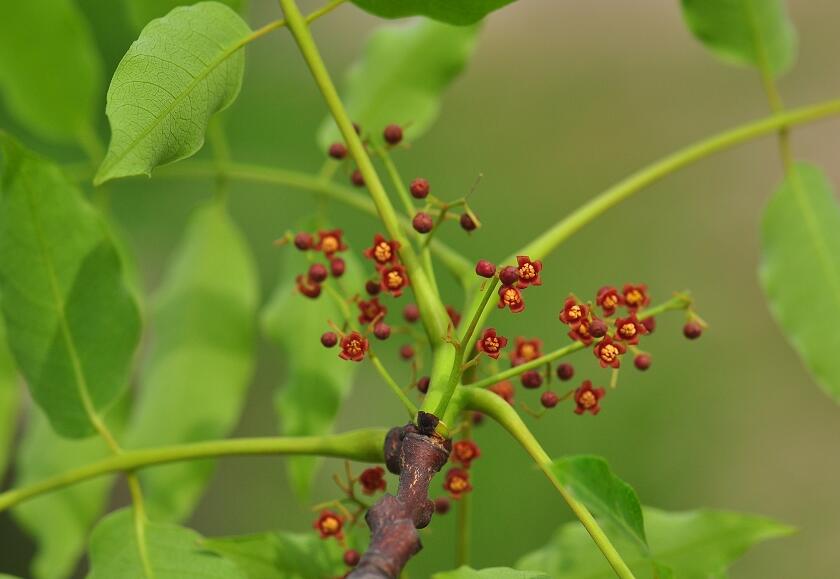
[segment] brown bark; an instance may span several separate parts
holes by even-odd
[[[371,544],[349,577],[353,579],[396,579],[410,557],[419,552],[422,546],[417,529],[424,528],[430,523],[434,510],[434,503],[427,497],[430,481],[448,460],[451,442],[435,434],[421,422],[422,430],[412,424],[389,431],[385,443],[386,465],[391,472],[400,475],[397,496],[387,494],[368,511],[366,520],[371,531]]]

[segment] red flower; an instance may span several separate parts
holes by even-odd
[[[502,349],[507,345],[508,341],[506,337],[497,335],[495,328],[488,328],[483,334],[476,344],[477,350],[486,354],[493,359],[498,359]]]
[[[384,478],[385,470],[381,467],[372,467],[363,471],[359,477],[359,481],[362,487],[362,492],[367,495],[372,495],[380,490],[385,492],[387,484]]]
[[[461,315],[452,305],[446,305],[446,311],[453,325],[453,327],[457,328],[461,320]]]
[[[330,510],[323,510],[318,519],[314,522],[313,527],[319,532],[321,539],[326,539],[330,537],[335,537],[340,540],[343,536],[342,530],[344,519]]]
[[[308,276],[298,275],[296,278],[296,285],[298,292],[305,296],[313,299],[318,297],[321,293],[321,285],[318,283],[311,280]]]
[[[368,349],[368,343],[367,339],[357,332],[354,331],[342,338],[340,345],[340,350],[339,357],[345,360],[357,362],[361,361],[365,356]]]
[[[373,245],[364,251],[364,256],[374,261],[378,268],[390,264],[396,264],[398,260],[397,252],[400,246],[397,241],[389,240],[385,239],[381,234],[376,234],[373,241]]]
[[[509,307],[512,313],[517,313],[521,312],[525,309],[525,305],[522,299],[520,290],[513,286],[501,286],[498,293],[500,299],[498,305],[500,309],[507,307]]]
[[[450,494],[451,498],[456,500],[460,499],[462,494],[466,493],[472,490],[472,486],[469,481],[469,471],[459,468],[451,468],[446,475],[443,487]]]
[[[384,317],[388,309],[379,302],[378,298],[374,297],[369,301],[360,300],[358,303],[360,314],[358,320],[361,325],[369,324]]]
[[[624,302],[627,308],[633,311],[637,310],[646,306],[650,303],[650,298],[647,292],[647,286],[643,284],[635,285],[625,284],[623,288],[623,294]]]
[[[615,287],[611,286],[605,286],[600,288],[596,297],[596,302],[602,309],[605,316],[610,316],[614,314],[616,307],[623,304],[624,298],[620,295]]]
[[[324,253],[326,257],[330,258],[337,252],[346,250],[347,248],[342,239],[343,233],[339,228],[335,230],[323,231],[319,231],[318,234],[319,239],[315,247],[315,249]]]
[[[620,364],[620,356],[626,352],[626,346],[620,342],[614,342],[611,336],[607,335],[595,346],[594,351],[595,356],[599,359],[600,364],[602,368],[610,367],[619,368]]]
[[[393,265],[384,267],[380,271],[380,284],[383,290],[389,292],[395,297],[399,297],[404,289],[409,283],[408,277],[404,267],[401,265]]]
[[[479,447],[471,440],[462,440],[455,443],[452,448],[451,455],[452,460],[461,464],[465,468],[469,468],[472,461],[480,457],[481,455]]]
[[[564,304],[564,307],[559,316],[560,320],[568,325],[574,330],[582,323],[587,321],[589,317],[589,309],[587,305],[579,303],[572,297],[568,297]]]
[[[515,393],[513,384],[509,381],[505,380],[494,385],[488,388],[488,390],[493,392],[502,398],[507,402],[512,405],[514,404],[514,393]]]
[[[585,346],[591,344],[593,340],[593,337],[589,331],[590,323],[589,321],[582,321],[567,334],[573,340],[581,341]]]
[[[579,415],[588,411],[593,415],[597,415],[600,411],[599,400],[605,396],[606,392],[604,388],[593,388],[590,380],[585,380],[580,387],[575,390],[574,398],[577,405],[574,412]]]
[[[520,336],[516,338],[515,347],[510,356],[512,366],[517,366],[533,360],[542,356],[542,340],[535,338],[530,340]]]
[[[528,256],[517,256],[517,273],[519,280],[517,285],[521,288],[525,288],[531,285],[537,286],[542,285],[540,274],[542,267],[541,261],[531,261]]]
[[[638,344],[640,335],[647,333],[647,329],[638,319],[635,313],[631,313],[631,315],[625,318],[617,318],[615,323],[616,327],[615,337],[626,342],[627,344],[632,345]]]

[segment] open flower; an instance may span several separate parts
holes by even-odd
[[[593,341],[593,337],[589,331],[590,323],[589,321],[582,321],[572,328],[568,335],[573,340],[579,341],[586,345],[590,345]]]
[[[542,356],[542,340],[536,338],[532,339],[527,339],[520,336],[515,339],[515,347],[511,354],[511,362],[512,366],[517,366],[533,360]]]
[[[625,342],[629,345],[634,345],[638,344],[640,336],[647,333],[647,329],[638,319],[635,313],[625,318],[620,318],[616,319],[615,324],[616,328],[615,337]]]
[[[502,349],[507,345],[508,341],[506,337],[497,335],[495,328],[488,328],[482,335],[476,344],[476,348],[479,352],[483,352],[493,359],[498,359]]]
[[[343,232],[340,228],[335,230],[319,231],[318,234],[318,241],[315,247],[315,250],[322,251],[327,258],[331,258],[335,253],[346,250],[347,246],[343,241]]]
[[[472,461],[481,456],[480,449],[474,441],[470,440],[461,440],[453,444],[451,455],[451,460],[460,463],[463,467],[468,469],[470,466]]]
[[[379,302],[378,298],[375,297],[368,301],[360,300],[358,303],[360,314],[358,320],[360,324],[366,325],[384,317],[387,312],[387,308]]]
[[[387,483],[384,477],[385,472],[382,467],[373,467],[365,470],[360,474],[359,479],[362,488],[362,492],[367,495],[372,495],[379,490],[386,491]]]
[[[462,494],[466,493],[472,490],[472,486],[469,480],[469,472],[461,468],[451,468],[446,474],[445,481],[443,486],[446,491],[450,494],[451,498],[456,500],[460,499]]]
[[[498,307],[501,309],[508,307],[512,313],[517,313],[522,312],[525,308],[525,304],[522,298],[520,290],[513,286],[504,285],[500,287],[498,291],[499,299]]]
[[[629,284],[625,284],[623,288],[623,295],[624,303],[629,310],[635,311],[646,306],[650,303],[650,298],[647,292],[647,286],[644,284],[635,285]]]
[[[402,293],[404,288],[410,283],[405,268],[401,265],[391,265],[382,268],[380,271],[380,284],[383,290],[388,292],[395,297],[399,297]]]
[[[604,388],[593,388],[591,381],[585,380],[580,387],[575,390],[574,398],[576,403],[575,413],[579,415],[589,411],[592,415],[597,415],[600,411],[599,400],[605,396],[606,392]]]
[[[626,352],[626,346],[620,342],[613,341],[612,337],[607,335],[595,346],[594,351],[595,356],[597,357],[602,368],[610,367],[619,368],[620,364],[620,356]]]
[[[357,362],[363,360],[368,349],[368,340],[359,333],[354,331],[343,337],[340,343],[340,350],[339,357],[345,360]]]
[[[377,267],[380,267],[391,264],[396,264],[398,260],[398,256],[397,252],[400,246],[398,241],[388,240],[380,234],[376,234],[373,241],[373,245],[364,251],[364,256],[373,260]]]
[[[623,304],[624,299],[618,292],[614,286],[604,286],[597,292],[596,301],[597,305],[601,307],[604,315],[609,317],[613,315],[617,307]]]
[[[563,309],[558,318],[564,323],[568,325],[574,330],[580,324],[588,321],[589,317],[589,309],[587,305],[580,303],[573,297],[570,297],[565,301]]]
[[[528,256],[517,256],[517,264],[518,286],[521,288],[525,288],[531,285],[537,286],[542,285],[540,274],[542,267],[542,262],[538,260],[532,262]]]
[[[343,528],[344,518],[329,510],[323,510],[318,519],[314,522],[313,526],[319,533],[322,539],[333,537],[340,540],[343,536]]]

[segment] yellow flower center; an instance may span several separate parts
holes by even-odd
[[[610,294],[603,299],[603,305],[608,308],[612,308],[616,306],[618,302],[618,297],[614,294]]]
[[[597,399],[593,392],[589,390],[582,393],[579,398],[579,402],[583,407],[588,409],[594,407],[597,403]]]
[[[616,359],[619,355],[619,351],[617,347],[611,344],[609,344],[600,349],[600,358],[607,362],[610,362]]]
[[[533,345],[529,343],[524,343],[520,348],[520,357],[527,359],[531,359],[535,357],[536,353],[536,349]]]
[[[349,354],[354,355],[362,353],[363,349],[360,340],[353,338],[348,344],[345,349]]]
[[[642,293],[638,290],[633,289],[626,296],[626,300],[628,304],[633,305],[638,305],[642,303],[643,297]]]
[[[468,486],[468,481],[461,477],[457,477],[450,478],[449,487],[450,490],[456,493],[464,491]]]
[[[390,271],[387,275],[387,282],[388,287],[396,289],[403,285],[403,278],[398,271]]]
[[[334,517],[326,517],[320,524],[322,531],[326,534],[333,534],[337,532],[341,527],[340,521]]]
[[[519,268],[518,272],[520,277],[526,279],[531,279],[535,277],[536,273],[535,269],[531,263],[525,263]]]
[[[377,261],[383,263],[389,261],[392,257],[392,253],[391,248],[389,244],[385,242],[381,242],[374,248],[374,256]]]
[[[491,352],[495,352],[499,350],[499,342],[498,338],[494,337],[487,337],[484,341],[484,346],[487,351]]]
[[[505,303],[510,305],[519,303],[520,298],[516,290],[512,289],[506,289],[503,295],[503,300]]]
[[[321,245],[324,252],[331,253],[337,251],[340,245],[337,239],[333,236],[328,236],[323,238]]]
[[[582,311],[580,305],[575,305],[568,309],[568,317],[571,319],[579,319],[582,315]]]
[[[626,323],[620,327],[620,332],[623,337],[629,338],[633,337],[636,333],[636,329],[635,324],[631,323]]]

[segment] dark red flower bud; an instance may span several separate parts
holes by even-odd
[[[330,537],[335,537],[339,540],[343,535],[342,531],[344,519],[340,516],[329,510],[323,510],[318,519],[313,523],[313,527],[318,531],[322,539],[326,539]]]
[[[480,457],[481,453],[479,448],[475,442],[471,440],[461,440],[454,443],[452,449],[450,456],[452,461],[459,463],[465,468],[470,468],[472,461]]]
[[[586,380],[582,384],[575,392],[574,396],[576,404],[575,413],[580,415],[587,411],[596,416],[600,411],[599,400],[605,396],[606,392],[604,388],[593,388],[590,380]]]
[[[647,354],[637,354],[634,359],[634,364],[637,369],[641,371],[645,371],[651,366],[652,360],[651,356]]]
[[[472,424],[477,426],[483,423],[484,421],[484,416],[485,415],[480,412],[474,412],[470,413],[470,418],[472,422]]]
[[[606,336],[595,346],[594,351],[595,356],[597,357],[602,368],[612,367],[615,368],[620,368],[620,356],[626,352],[626,346],[620,342],[614,341],[611,336]]]
[[[600,338],[606,335],[608,331],[608,327],[606,323],[599,319],[593,319],[589,326],[589,332],[592,337],[596,338]]]
[[[487,389],[493,392],[510,404],[513,405],[514,401],[514,387],[512,383],[506,380],[493,385]]]
[[[699,323],[691,321],[685,324],[683,328],[683,333],[686,338],[692,340],[696,339],[700,337],[703,331],[702,327]]]
[[[456,329],[460,323],[461,319],[461,315],[452,305],[446,305],[446,311],[453,325]]]
[[[596,297],[596,302],[602,309],[604,316],[612,316],[618,306],[623,304],[624,298],[620,295],[615,287],[611,286],[605,286],[600,288]]]
[[[555,392],[551,391],[543,392],[540,398],[540,401],[543,407],[548,408],[554,408],[559,402],[559,396]]]
[[[366,282],[365,289],[368,294],[374,296],[380,293],[381,289],[380,283],[378,281],[370,280]]]
[[[350,180],[353,185],[357,187],[361,187],[365,185],[365,181],[363,175],[359,169],[355,169],[351,174]]]
[[[428,213],[422,212],[418,212],[412,220],[412,225],[415,230],[420,233],[423,234],[430,232],[434,226],[434,220]]]
[[[407,344],[401,347],[399,352],[401,357],[405,360],[409,360],[413,358],[415,354],[414,348],[411,345]]]
[[[385,340],[389,338],[391,334],[391,327],[387,324],[383,322],[378,322],[374,327],[374,334],[377,339],[381,340]]]
[[[562,381],[567,381],[571,379],[574,375],[574,367],[570,364],[566,363],[562,363],[557,366],[556,373],[557,377]]]
[[[362,492],[367,495],[372,495],[378,491],[385,491],[387,487],[387,481],[384,479],[385,471],[382,467],[377,466],[366,469],[360,474],[359,479],[362,488]]]
[[[436,514],[444,515],[448,513],[450,509],[450,500],[444,497],[439,497],[434,500],[434,506]]]
[[[333,332],[325,332],[320,339],[323,346],[327,348],[331,348],[335,346],[338,342],[338,336]]]
[[[343,160],[347,155],[348,151],[346,146],[342,143],[337,142],[330,145],[328,152],[329,156],[337,160]]]
[[[535,338],[530,340],[520,336],[516,338],[515,348],[511,353],[511,362],[512,366],[517,366],[529,362],[542,356],[542,340]]]
[[[647,286],[643,284],[635,285],[629,284],[625,284],[623,288],[623,297],[625,306],[632,311],[635,311],[648,305],[650,301],[650,298],[647,292]]]
[[[402,128],[398,125],[394,124],[390,124],[386,126],[383,132],[383,137],[386,142],[392,145],[395,145],[400,143],[403,137],[403,132]]]
[[[311,249],[313,245],[313,237],[309,233],[303,232],[297,233],[294,238],[294,244],[297,249],[304,251]]]
[[[416,304],[407,304],[403,311],[403,316],[405,320],[409,323],[414,323],[419,319],[420,315],[419,309]]]
[[[371,247],[365,249],[363,255],[368,258],[374,261],[375,265],[379,267],[391,264],[395,264],[399,261],[397,252],[400,246],[398,241],[388,240],[380,234],[376,234]]]
[[[361,557],[359,552],[353,549],[349,549],[343,553],[343,560],[345,564],[349,567],[355,567],[359,562]]]
[[[488,328],[483,334],[476,343],[476,349],[480,352],[487,354],[491,358],[498,359],[502,349],[507,345],[508,341],[506,337],[497,335],[496,328]]]
[[[499,277],[502,284],[510,286],[515,284],[519,278],[518,273],[516,268],[512,266],[508,266],[503,268],[500,272]]]
[[[477,225],[473,218],[469,214],[465,213],[460,216],[459,224],[466,231],[470,232],[476,229]]]
[[[656,327],[656,321],[654,317],[650,317],[643,319],[641,323],[645,326],[648,334],[653,333]]]
[[[368,349],[368,340],[358,333],[354,331],[347,335],[341,340],[340,345],[341,350],[339,357],[345,360],[360,362],[364,357]]]
[[[469,472],[461,468],[451,468],[446,474],[445,481],[443,487],[450,494],[451,498],[457,500],[461,498],[462,494],[469,492],[473,488],[469,480]]]
[[[429,183],[426,179],[420,178],[416,178],[411,182],[410,187],[410,192],[413,197],[417,199],[423,199],[427,197],[430,191],[430,187]]]
[[[539,371],[534,370],[530,370],[525,372],[521,376],[521,382],[524,388],[533,389],[539,388],[543,382],[543,378]]]
[[[425,395],[428,391],[430,383],[430,378],[427,376],[423,376],[418,380],[416,385],[419,392]]]
[[[321,285],[299,274],[296,278],[296,286],[299,293],[309,298],[314,299],[320,296],[322,290]]]
[[[525,310],[525,304],[522,299],[520,290],[513,286],[504,285],[500,287],[498,292],[499,298],[498,308],[502,309],[509,306],[511,313],[519,313]]]
[[[493,277],[496,271],[496,266],[492,263],[486,260],[479,260],[476,265],[475,272],[480,276],[485,278],[489,278]]]
[[[346,265],[345,261],[341,258],[333,258],[330,262],[330,271],[333,277],[339,278],[345,273],[346,269]]]
[[[380,284],[382,289],[390,293],[395,297],[402,295],[403,290],[409,283],[408,276],[403,265],[391,265],[393,266],[383,267],[380,271]]]
[[[324,281],[328,276],[328,272],[325,266],[318,263],[316,263],[311,265],[308,271],[308,276],[309,280],[316,283],[320,283]]]
[[[537,286],[542,285],[540,274],[542,267],[542,262],[538,260],[532,262],[528,256],[517,256],[518,265],[516,269],[518,278],[518,284],[520,288],[525,288],[531,285]]]

